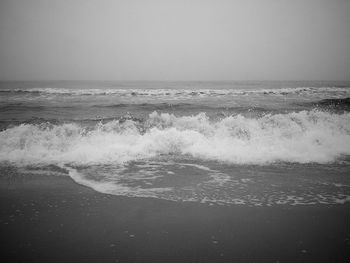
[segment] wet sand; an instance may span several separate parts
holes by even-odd
[[[129,198],[101,194],[75,183],[67,176],[19,175],[3,176],[4,170],[0,179],[0,237],[2,258],[7,258],[11,262],[350,262],[350,204],[338,205],[253,207],[241,206],[221,206],[184,202],[173,202],[149,198]]]

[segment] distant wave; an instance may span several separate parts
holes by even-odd
[[[84,105],[85,106],[77,105],[60,105],[58,104],[53,106],[47,105],[40,105],[20,103],[11,103],[6,105],[0,105],[0,112],[6,113],[11,112],[21,112],[34,111],[38,112],[51,111],[74,110],[96,108],[100,109],[115,110],[122,109],[128,111],[145,111],[149,112],[156,111],[166,111],[170,112],[179,111],[205,112],[216,112],[216,115],[221,116],[230,113],[253,113],[262,114],[266,113],[277,112],[277,109],[273,109],[273,107],[243,106],[223,106],[219,104],[204,105],[192,103],[167,103],[124,103],[106,104]],[[97,120],[110,119],[114,117],[101,118],[101,117],[97,117],[89,120]],[[26,121],[30,121],[36,117],[32,117]],[[88,119],[80,119],[84,121]],[[45,120],[42,118],[44,123]]]
[[[70,106],[64,105],[57,105],[53,106],[43,105],[27,104],[23,103],[9,103],[11,104],[0,105],[0,112],[13,111],[28,111],[26,110],[35,111],[40,111],[56,109],[61,109],[63,108],[67,110],[68,109],[77,109],[78,107],[79,106],[71,105]]]
[[[328,99],[322,100],[316,103],[317,106],[327,107],[336,108],[346,109],[350,109],[350,98],[344,98],[340,99]]]
[[[16,103],[14,104],[0,105],[0,111],[20,110],[41,110],[45,109],[45,107],[40,105],[27,105],[20,103]]]
[[[206,105],[186,103],[139,103],[141,104],[133,103],[128,104],[122,103],[121,104],[101,105],[94,105],[94,107],[99,108],[125,108],[140,109],[158,111],[175,109],[178,110],[199,110],[204,112],[208,110],[223,111],[233,111],[237,113],[249,111],[258,111],[262,112],[269,111],[269,112],[274,111],[266,106],[266,108],[253,106],[234,106],[210,105]]]
[[[316,101],[298,102],[293,103],[293,105],[304,108],[311,109],[325,110],[334,112],[345,111],[350,111],[350,98],[331,98],[329,99],[324,99]]]
[[[6,129],[0,132],[0,161],[28,164],[75,164],[80,165],[121,163],[140,159],[155,158],[159,156],[188,155],[194,158],[238,164],[266,164],[275,162],[320,163],[327,163],[336,161],[343,156],[350,155],[350,113],[337,114],[313,110],[281,114],[268,114],[258,118],[250,118],[239,115],[227,117],[217,121],[212,121],[203,113],[193,116],[177,117],[171,114],[153,112],[146,121],[138,121],[130,119],[115,120],[89,128],[74,123],[64,124],[24,124]]]
[[[28,88],[6,89],[0,89],[0,92],[15,93],[43,94],[60,95],[108,95],[133,96],[225,96],[227,95],[236,96],[253,94],[274,95],[303,94],[326,92],[333,93],[350,94],[350,87],[298,87],[294,88],[249,89],[193,89],[189,88],[181,89],[92,89],[60,88]]]

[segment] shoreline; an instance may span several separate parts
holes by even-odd
[[[332,205],[252,207],[241,205],[221,206],[187,202],[175,202],[150,198],[134,198],[102,194],[74,182],[68,176],[36,175],[24,176],[12,174],[0,177],[0,224],[2,251],[5,258],[11,258],[13,262],[201,262],[346,262],[350,260],[350,204]]]

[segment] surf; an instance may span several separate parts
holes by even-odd
[[[260,117],[248,117],[238,114],[215,120],[210,119],[205,113],[189,116],[177,116],[173,114],[154,112],[145,120],[126,119],[122,120],[112,120],[105,123],[99,123],[92,127],[86,127],[77,123],[53,124],[49,123],[29,124],[22,124],[8,128],[0,132],[0,161],[21,164],[72,164],[76,165],[105,164],[120,164],[132,161],[168,156],[187,156],[201,160],[210,160],[232,164],[269,164],[279,162],[312,163],[328,163],[340,161],[350,154],[350,113],[339,114],[315,110],[279,114],[266,114]]]

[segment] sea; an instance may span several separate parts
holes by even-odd
[[[136,198],[154,198],[179,202],[194,202],[215,205],[271,206],[340,205],[350,201],[350,82],[314,81],[266,81],[170,82],[139,81],[135,82],[91,81],[32,81],[28,82],[0,82],[0,164],[1,176],[11,177],[4,171],[11,171],[22,176],[68,176],[75,182],[105,194]]]

